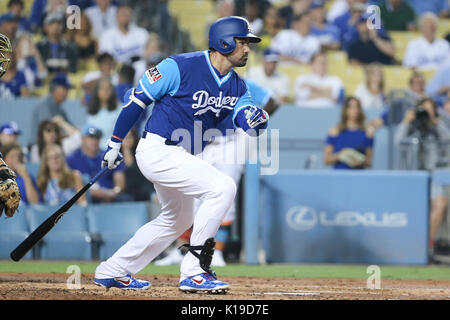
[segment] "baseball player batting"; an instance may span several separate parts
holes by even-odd
[[[151,283],[133,277],[170,245],[173,241],[193,224],[193,228],[188,252],[181,263],[179,289],[188,292],[205,291],[211,293],[225,293],[229,288],[229,284],[218,280],[216,274],[211,268],[211,260],[214,253],[216,233],[226,213],[233,204],[237,186],[232,179],[195,155],[201,152],[209,140],[204,138],[207,131],[218,127],[223,120],[231,114],[231,125],[253,135],[258,135],[267,127],[268,113],[254,105],[248,87],[232,68],[246,66],[250,50],[249,43],[262,40],[250,32],[248,20],[233,16],[219,19],[211,25],[209,32],[209,50],[171,56],[145,72],[137,86],[126,93],[126,103],[118,117],[102,163],[112,170],[123,160],[120,151],[121,142],[147,106],[155,102],[153,111],[145,126],[145,130],[136,150],[136,161],[143,175],[154,184],[162,210],[158,217],[140,228],[131,239],[112,256],[97,267],[94,279],[95,284],[108,288],[113,287],[125,289],[148,289]],[[193,208],[194,198],[203,200],[195,214]]]
[[[249,136],[239,129],[232,134],[218,137],[211,143],[207,145],[199,156],[205,161],[213,166],[223,173],[232,178],[238,187],[244,168],[244,158],[248,159]],[[213,266],[225,266],[226,263],[223,257],[223,252],[230,233],[231,226],[235,220],[236,206],[233,204],[227,212],[215,237],[216,245],[211,264]],[[253,101],[257,106],[263,108],[270,116],[279,106],[272,96],[272,92],[260,86],[252,80],[246,79],[246,83],[251,93]],[[190,229],[181,235],[177,241],[177,245],[171,250],[166,257],[155,262],[155,265],[176,265],[182,262],[185,251],[184,244],[189,242],[192,229]],[[219,129],[225,130],[231,126],[232,116],[230,115],[219,125]],[[201,199],[195,199],[194,204],[194,212],[197,211],[201,203]],[[237,154],[244,151],[245,157]]]

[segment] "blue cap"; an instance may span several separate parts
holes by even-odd
[[[323,7],[325,6],[325,4],[323,0],[316,0],[312,1],[312,2],[310,6],[310,9],[313,9]]]
[[[0,128],[0,133],[13,134],[19,135],[21,132],[21,130],[19,128],[17,123],[13,121],[11,121],[4,123]]]
[[[269,48],[265,50],[263,56],[264,61],[272,62],[276,62],[280,61],[280,53],[277,51]]]
[[[66,74],[64,73],[57,73],[51,81],[51,86],[57,86],[55,85],[63,86],[67,88],[72,88],[72,86],[68,79]]]
[[[86,124],[84,127],[82,132],[83,136],[88,136],[100,138],[102,135],[102,130],[95,126],[90,124]]]
[[[9,12],[10,13],[6,13],[0,16],[0,25],[4,22],[14,21],[19,21],[20,19],[20,17],[14,14]]]

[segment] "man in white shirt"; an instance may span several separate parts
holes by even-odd
[[[313,56],[311,67],[313,69],[311,74],[302,75],[297,78],[294,88],[295,92],[295,102],[298,107],[332,107],[337,105],[343,96],[344,88],[342,81],[337,77],[328,75],[328,60],[326,54],[322,52],[320,52]]]
[[[416,68],[423,70],[435,70],[445,63],[446,60],[450,58],[450,47],[447,41],[443,39],[436,38],[436,34],[438,19],[434,13],[426,12],[419,17],[419,26],[422,36],[412,40],[408,44],[404,57],[403,64],[405,67]]]
[[[126,6],[120,6],[117,10],[116,16],[117,26],[104,32],[99,40],[99,53],[107,52],[113,56],[115,61],[122,63],[133,63],[143,59],[147,42],[149,38],[148,32],[143,28],[141,28],[132,23],[132,13],[130,8]]]
[[[116,27],[116,13],[117,9],[115,5],[111,5],[111,0],[95,0],[96,4],[95,6],[90,7],[85,10],[85,13],[91,23],[93,35],[99,39],[102,33],[106,30]]]
[[[309,35],[311,27],[311,19],[308,11],[293,17],[292,29],[286,29],[279,32],[273,39],[271,43],[271,48],[279,52],[281,56],[281,61],[287,61],[305,63],[309,63],[312,56],[320,50],[320,42],[314,37]]]
[[[247,78],[252,80],[259,85],[264,88],[271,91],[273,95],[271,96],[279,103],[284,103],[288,102],[290,85],[289,77],[279,70],[277,68],[280,58],[279,53],[269,48],[264,51],[263,60],[263,64],[250,68],[247,73]]]

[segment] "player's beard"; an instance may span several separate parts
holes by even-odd
[[[234,68],[235,67],[242,67],[246,66],[248,59],[248,54],[244,54],[239,60],[233,61],[235,59],[230,60]]]

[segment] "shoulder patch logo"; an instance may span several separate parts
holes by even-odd
[[[162,74],[161,74],[156,66],[147,70],[145,73],[150,83],[151,84],[152,84],[162,78]]]

